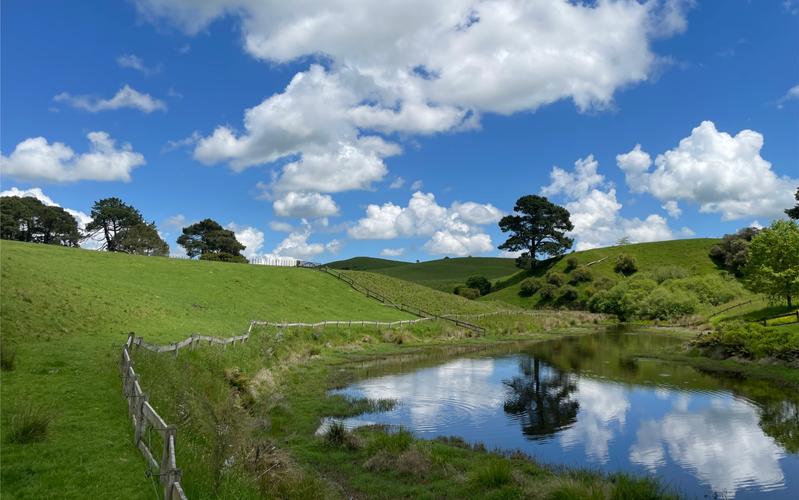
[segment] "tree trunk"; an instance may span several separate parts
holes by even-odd
[[[787,297],[787,304],[789,309],[793,308],[792,307],[792,298],[791,294],[787,294],[786,299]]]

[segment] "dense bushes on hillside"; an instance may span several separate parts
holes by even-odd
[[[565,274],[558,272],[550,272],[545,275],[546,282],[552,285],[559,286],[563,285],[565,282]]]
[[[570,276],[570,283],[575,285],[581,282],[589,282],[593,280],[593,275],[591,271],[588,267],[584,266],[580,266],[573,270]]]
[[[489,280],[485,277],[480,275],[470,277],[466,281],[466,287],[478,290],[480,295],[487,295],[491,290],[491,284]]]
[[[479,298],[481,294],[477,288],[473,288],[464,286],[460,286],[456,288],[455,293],[460,296],[468,299],[473,300]]]
[[[795,330],[767,327],[754,323],[733,322],[722,324],[713,331],[700,336],[691,343],[695,346],[715,357],[721,357],[725,358],[735,356],[750,359],[769,357],[777,358],[786,361],[791,361],[799,359],[799,333]]]
[[[531,296],[537,292],[541,288],[542,284],[541,280],[537,278],[527,278],[520,283],[520,290],[519,294],[523,296]]]

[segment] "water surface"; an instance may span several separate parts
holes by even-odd
[[[405,368],[404,372],[368,378],[335,392],[357,397],[398,399],[399,405],[391,411],[368,414],[344,421],[348,424],[377,423],[406,426],[419,437],[458,436],[472,443],[481,442],[491,449],[521,450],[543,462],[658,476],[690,497],[720,494],[730,498],[799,498],[799,397],[762,381],[732,380],[703,373],[685,365],[629,356],[654,346],[678,348],[679,341],[665,336],[608,332],[527,346],[508,353],[463,356],[426,367]]]

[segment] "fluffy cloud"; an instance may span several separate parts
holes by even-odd
[[[176,214],[176,215],[168,217],[163,224],[164,227],[172,229],[181,229],[187,225],[187,220],[185,216],[181,214]]]
[[[401,177],[396,177],[391,183],[389,186],[390,189],[397,189],[402,188],[405,183],[405,179]]]
[[[347,231],[349,236],[355,239],[392,239],[400,237],[427,236],[432,237],[424,246],[425,250],[433,254],[456,255],[460,256],[488,252],[494,248],[489,236],[481,232],[478,226],[496,221],[501,214],[493,205],[470,202],[462,203],[455,202],[450,208],[439,205],[432,193],[417,192],[412,195],[406,208],[390,203],[379,205],[370,204],[366,210],[366,215]]]
[[[288,256],[304,260],[308,260],[325,252],[334,254],[338,252],[341,246],[341,242],[337,240],[333,240],[326,244],[316,243],[309,243],[308,240],[311,235],[310,231],[307,227],[303,230],[290,233],[273,251],[274,255]]]
[[[54,101],[64,103],[79,109],[94,113],[102,111],[126,108],[137,109],[145,113],[150,113],[157,110],[166,111],[166,104],[162,101],[154,98],[148,94],[139,92],[126,84],[112,97],[108,99],[104,99],[93,96],[85,95],[72,95],[66,92],[59,94],[54,97]]]
[[[551,0],[524,2],[513,0],[410,0],[403,2],[369,2],[361,0],[334,0],[330,2],[253,2],[246,0],[136,0],[137,8],[146,19],[166,19],[190,34],[196,34],[216,19],[228,15],[240,21],[244,48],[251,56],[272,63],[288,63],[322,55],[329,69],[316,64],[296,74],[284,90],[245,111],[242,130],[222,125],[198,142],[193,156],[205,164],[226,163],[236,170],[289,158],[293,160],[273,178],[273,190],[331,192],[367,188],[387,175],[383,159],[400,151],[397,146],[383,142],[379,149],[366,145],[377,142],[377,134],[430,134],[478,127],[481,113],[513,114],[567,99],[583,110],[608,107],[619,89],[648,79],[658,58],[649,50],[652,39],[685,30],[685,0],[578,2]]]
[[[59,142],[50,143],[43,137],[29,138],[18,144],[9,157],[0,155],[0,170],[3,174],[22,180],[40,180],[62,182],[85,180],[106,181],[130,181],[130,174],[133,169],[146,163],[142,154],[133,151],[131,146],[125,142],[118,150],[114,142],[107,132],[88,132],[90,147],[88,152],[78,155],[68,146]]]
[[[244,227],[231,222],[226,226],[226,229],[233,231],[236,238],[245,248],[242,252],[242,254],[249,259],[258,255],[264,243],[264,233],[256,228],[250,226]]]
[[[405,248],[383,248],[380,253],[381,256],[390,257],[398,257],[404,255],[405,251]]]
[[[564,205],[569,210],[574,228],[571,234],[576,240],[576,250],[584,250],[613,244],[621,238],[626,237],[632,242],[643,242],[673,239],[673,234],[664,218],[656,214],[651,214],[643,220],[636,218],[628,219],[619,215],[623,205],[617,200],[615,188],[605,182],[605,177],[598,173],[598,162],[590,155],[586,158],[575,161],[575,171],[569,172],[554,166],[550,176],[552,183],[542,189],[542,193],[552,196],[563,196],[568,202]]]
[[[679,206],[677,201],[673,200],[669,200],[661,206],[669,215],[670,217],[675,218],[679,218],[682,212]]]
[[[318,193],[288,192],[280,198],[274,201],[273,206],[275,212],[278,216],[289,217],[324,217],[339,215],[339,208],[329,195],[322,195]]]
[[[651,156],[646,152],[642,150],[640,144],[636,144],[633,150],[627,153],[616,155],[617,165],[624,171],[627,184],[632,192],[640,193],[646,191],[646,174],[652,163]]]
[[[640,192],[647,192],[666,202],[681,200],[698,204],[702,213],[720,213],[723,220],[731,220],[758,215],[769,217],[781,216],[785,207],[791,205],[795,188],[799,180],[777,175],[772,169],[771,163],[761,157],[760,152],[763,145],[763,135],[751,130],[743,130],[734,136],[717,130],[713,122],[705,121],[691,131],[691,135],[681,140],[677,147],[657,156],[654,162],[654,170],[628,161],[630,155],[641,150],[639,146],[629,153],[617,157],[619,167],[624,170],[632,190]]]

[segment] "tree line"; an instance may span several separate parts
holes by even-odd
[[[100,242],[99,248],[106,251],[151,256],[169,256],[169,246],[160,235],[154,222],[147,222],[138,209],[116,197],[106,198],[96,201],[92,206],[90,215],[91,219],[81,231],[74,216],[61,207],[46,205],[34,197],[5,196],[0,198],[0,238],[26,242],[77,247],[84,241],[91,240]],[[177,243],[184,248],[188,257],[216,261],[247,263],[247,259],[240,252],[246,248],[236,238],[234,232],[226,229],[212,219],[205,219],[183,228]]]

